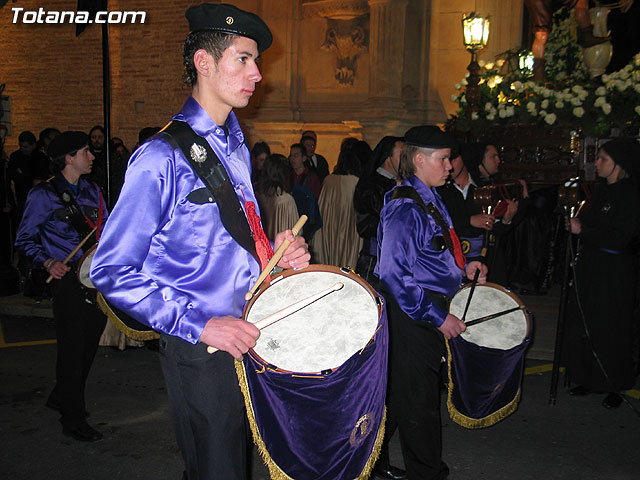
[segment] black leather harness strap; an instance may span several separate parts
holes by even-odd
[[[188,123],[181,121],[173,120],[159,132],[174,148],[179,148],[195,172],[205,185],[218,205],[221,220],[225,228],[233,238],[259,262],[253,237],[247,218],[235,192],[228,174],[223,164],[205,139],[194,132]]]
[[[396,188],[392,194],[392,199],[403,198],[407,198],[415,201],[421,208],[424,212],[431,216],[442,231],[442,235],[447,249],[455,256],[453,243],[450,231],[450,227],[444,219],[441,213],[433,203],[426,204],[415,189],[410,186],[403,185]]]

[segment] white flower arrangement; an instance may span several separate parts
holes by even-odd
[[[545,85],[532,80],[528,71],[519,69],[518,59],[519,51],[504,52],[494,61],[478,61],[481,68],[479,85],[480,97],[478,112],[471,112],[466,97],[469,73],[467,72],[462,80],[454,85],[455,92],[451,98],[459,105],[459,109],[452,119],[461,130],[489,128],[493,125],[523,124],[547,128],[551,126],[580,130],[586,135],[607,135],[612,128],[640,127],[640,53],[634,56],[625,67],[616,72],[603,75],[598,82],[591,80],[582,61],[582,52],[575,39],[576,28],[572,10],[564,8],[554,14],[553,25],[545,50]]]
[[[485,63],[481,75],[482,80],[479,86],[481,94],[481,109],[470,116],[465,112],[469,108],[466,97],[466,82],[465,78],[453,87],[458,93],[453,94],[451,99],[459,104],[458,118],[480,123],[478,128],[486,128],[487,122],[496,122],[503,125],[514,123],[581,129],[586,135],[600,135],[608,133],[611,127],[616,126],[620,128],[631,125],[640,126],[640,54],[637,54],[626,67],[617,72],[601,76],[602,84],[591,83],[568,85],[562,81],[560,88],[554,88],[553,84],[542,85],[525,78],[514,78],[514,74],[503,70],[507,64],[499,61]]]

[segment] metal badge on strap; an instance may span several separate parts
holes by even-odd
[[[179,148],[191,166],[213,196],[218,206],[222,223],[231,236],[246,250],[259,261],[252,232],[243,209],[237,197],[226,170],[213,150],[206,140],[193,131],[190,125],[182,121],[173,120],[159,132],[175,148]]]
[[[95,223],[89,219],[72,194],[67,190],[61,188],[61,181],[58,175],[48,180],[54,191],[58,196],[64,208],[65,215],[65,219],[76,231],[81,239],[85,238],[91,233],[93,228],[97,226],[96,235],[92,236],[85,244],[85,251],[96,243],[101,229],[102,219],[102,195],[96,184],[95,186],[98,190],[98,199],[99,203],[98,207],[99,213]]]

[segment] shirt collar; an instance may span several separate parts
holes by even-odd
[[[393,174],[389,172],[381,166],[377,168],[376,171],[378,173],[386,178],[395,180],[397,178]]]
[[[454,187],[460,191],[465,199],[467,198],[470,187],[472,185],[476,186],[476,185],[471,176],[469,174],[469,180],[467,184],[464,188],[460,187],[460,185],[454,180],[450,182],[453,183]]]
[[[432,188],[429,187],[424,183],[415,175],[411,175],[411,176],[404,180],[402,184],[411,186],[415,189],[422,198],[427,205],[435,201],[435,193]]]
[[[87,190],[92,186],[92,183],[81,176],[79,179],[75,191],[72,187],[72,184],[69,183],[61,173],[57,173],[52,181],[55,182],[57,191],[62,192],[66,190],[68,191],[72,190],[75,194],[80,191]]]
[[[240,125],[234,112],[230,112],[225,124],[229,134],[227,138],[224,129],[217,125],[197,101],[191,96],[189,96],[182,108],[181,112],[175,116],[174,119],[185,121],[190,125],[197,134],[205,138],[213,138],[217,144],[226,145],[227,153],[229,155],[244,143],[244,137]]]

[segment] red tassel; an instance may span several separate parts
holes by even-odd
[[[451,238],[453,244],[454,256],[457,266],[463,271],[466,263],[466,259],[462,251],[461,245],[458,237],[456,233],[452,227],[449,231]]]
[[[256,247],[256,251],[260,261],[261,269],[264,269],[268,262],[273,256],[273,251],[270,243],[261,225],[261,218],[257,215],[254,202],[248,201],[245,200],[245,210],[246,208],[248,222],[251,229]],[[269,276],[266,279],[267,282],[271,281]]]

